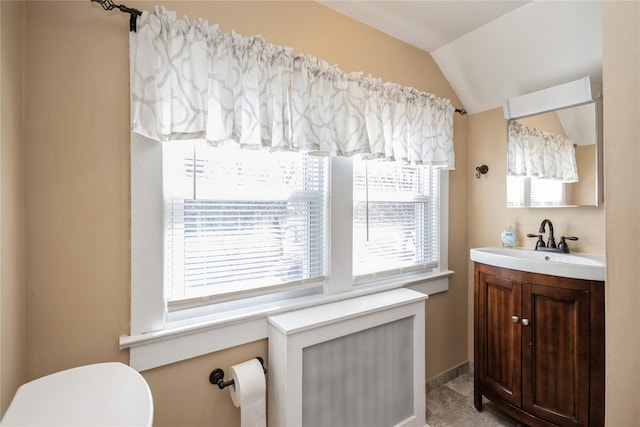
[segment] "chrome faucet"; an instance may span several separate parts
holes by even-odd
[[[535,250],[554,252],[570,253],[566,240],[578,241],[578,237],[572,237],[561,236],[560,241],[557,246],[555,242],[553,223],[548,219],[544,219],[541,224],[539,230],[539,234],[527,234],[527,237],[534,237],[538,239],[535,246]],[[549,228],[548,239],[546,245],[542,236],[546,231],[547,224]]]

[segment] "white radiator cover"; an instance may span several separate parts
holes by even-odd
[[[269,320],[268,427],[287,426],[419,426],[426,425],[425,410],[424,300],[428,297],[421,293],[402,288],[273,316]]]

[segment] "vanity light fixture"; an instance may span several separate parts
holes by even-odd
[[[583,104],[599,98],[599,88],[592,84],[589,76],[577,80],[538,91],[515,97],[505,100],[503,104],[503,109],[504,115],[506,120],[519,118],[562,108]]]

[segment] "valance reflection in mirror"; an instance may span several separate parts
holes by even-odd
[[[507,207],[555,207],[578,206],[598,206],[603,191],[598,181],[601,177],[600,166],[601,141],[599,125],[600,102],[593,101],[585,104],[515,119],[509,120],[508,127]]]

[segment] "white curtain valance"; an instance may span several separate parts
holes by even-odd
[[[514,120],[509,122],[508,131],[508,159],[507,172],[509,176],[525,176],[557,180],[569,183],[578,181],[578,174],[573,141],[564,137],[523,125]]]
[[[346,156],[362,153],[374,157],[435,166],[450,169],[454,169],[453,130],[453,108],[450,101],[418,90],[355,73],[346,74],[338,68],[310,55],[296,53],[290,48],[267,44],[261,36],[243,37],[237,34],[220,32],[217,25],[210,27],[204,18],[190,23],[187,18],[177,19],[175,13],[156,6],[154,13],[144,12],[138,21],[137,32],[130,33],[131,103],[132,131],[159,141],[190,139],[205,139],[214,145],[233,140],[242,147],[315,152],[331,155]]]

